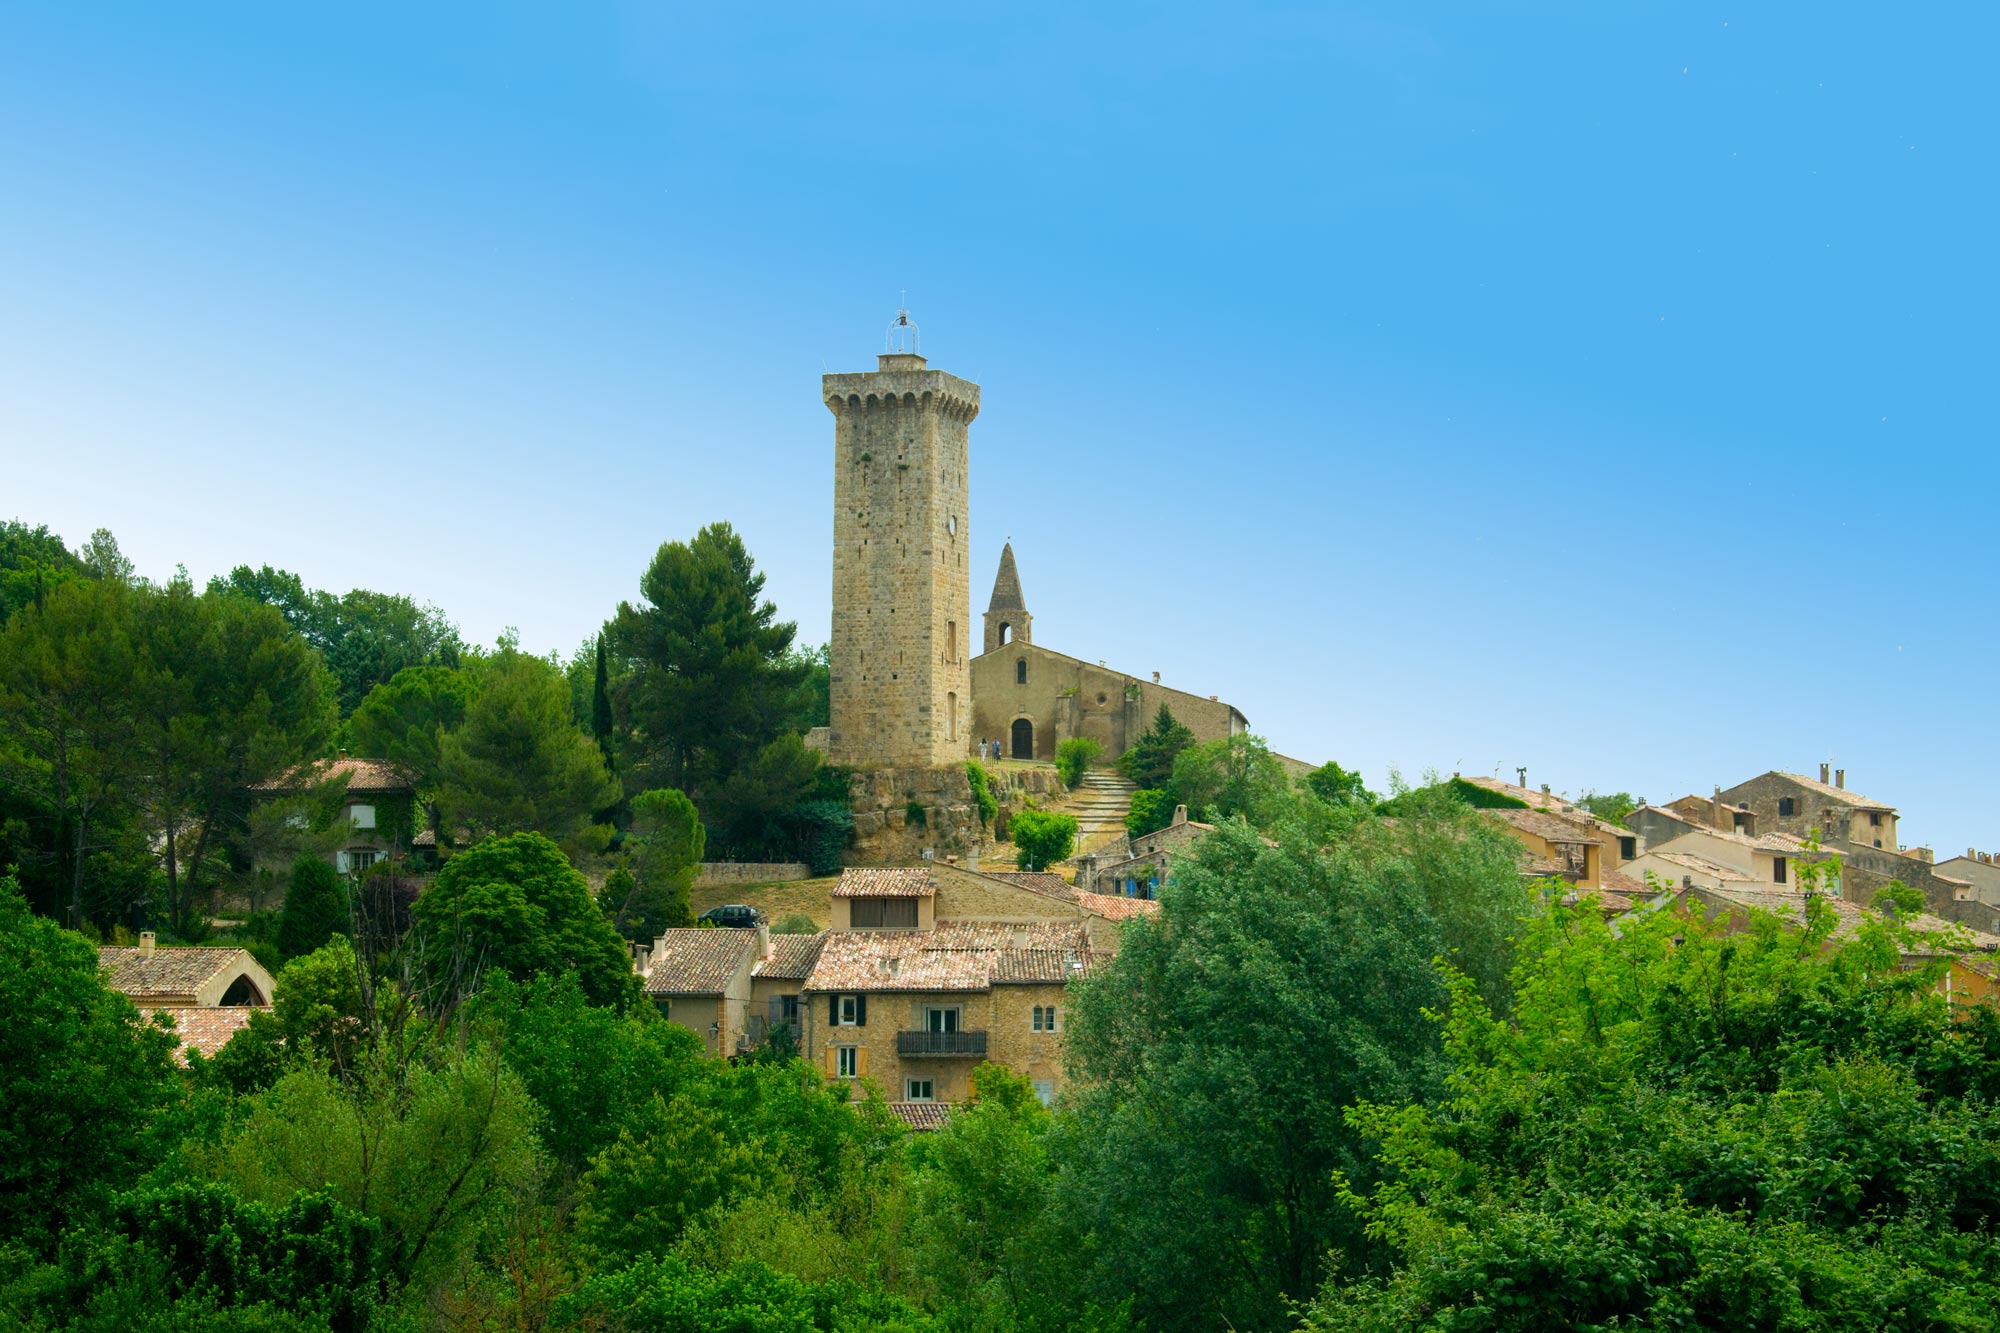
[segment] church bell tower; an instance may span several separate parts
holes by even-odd
[[[960,762],[970,753],[966,730],[971,724],[968,494],[969,426],[980,410],[980,386],[928,367],[907,311],[899,311],[875,371],[823,375],[823,399],[835,418],[835,503],[830,674],[829,758],[837,764],[930,767]]]

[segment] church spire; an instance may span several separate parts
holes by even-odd
[[[1026,609],[1014,554],[1010,541],[1004,545],[988,610],[984,614],[983,652],[991,652],[1008,643],[1031,643],[1031,618]]]

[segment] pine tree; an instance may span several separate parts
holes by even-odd
[[[595,645],[595,674],[592,713],[592,727],[593,735],[603,755],[607,770],[616,771],[612,746],[613,714],[608,685],[608,679],[603,636],[600,632]]]

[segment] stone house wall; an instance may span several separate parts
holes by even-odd
[[[867,1021],[861,1026],[832,1026],[828,994],[809,993],[803,1055],[831,1077],[836,1076],[836,1047],[853,1044],[862,1052],[859,1078],[875,1080],[890,1100],[904,1100],[907,1078],[931,1079],[933,1100],[959,1103],[971,1096],[970,1074],[983,1060],[991,1060],[1058,1091],[1062,1088],[1061,1040],[1067,1017],[1064,985],[1059,983],[997,984],[988,992],[923,992],[887,991],[867,993]],[[897,1053],[896,1033],[925,1029],[928,1007],[958,1007],[960,1031],[985,1030],[988,1042],[986,1056],[902,1057]],[[1038,1005],[1058,1008],[1057,1032],[1033,1032],[1033,1007]]]
[[[1247,720],[1229,704],[1165,686],[1062,654],[1036,644],[1015,642],[978,657],[971,663],[971,688],[974,701],[972,739],[1000,740],[1005,756],[1014,757],[1014,723],[1026,718],[1033,730],[1033,759],[1052,760],[1060,740],[1079,735],[1098,740],[1106,761],[1116,760],[1151,724],[1162,702],[1203,742],[1246,732]],[[1026,681],[1020,679],[1024,662]]]

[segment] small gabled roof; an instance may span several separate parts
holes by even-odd
[[[1652,851],[1648,856],[1685,870],[1739,883],[1751,883],[1758,882],[1750,872],[1715,862],[1692,852],[1680,851]]]
[[[264,974],[249,951],[237,946],[177,946],[157,947],[147,956],[138,947],[99,946],[99,965],[108,970],[107,985],[135,999],[190,998],[228,972],[243,972],[255,978]]]
[[[684,928],[664,931],[656,941],[647,966],[643,990],[649,995],[722,995],[757,946],[758,934],[754,929]]]
[[[1064,982],[1088,969],[1092,962],[1088,933],[1081,922],[1024,922],[946,921],[927,931],[862,931],[828,932],[804,990],[811,992],[984,992],[996,984]]]
[[[1136,917],[1157,915],[1161,909],[1158,900],[1076,891],[1075,899],[1085,910],[1106,920],[1121,921]]]
[[[933,897],[937,889],[935,878],[930,870],[919,867],[911,868],[850,868],[843,871],[839,882],[831,896],[838,898],[869,897]]]
[[[893,1101],[888,1103],[888,1110],[915,1132],[930,1132],[943,1128],[954,1109],[953,1104],[933,1101]]]
[[[1863,810],[1893,813],[1895,807],[1875,801],[1850,790],[1827,783],[1805,775],[1773,770],[1772,774],[1796,783],[1819,795],[1845,805]]]
[[[343,755],[336,759],[313,761],[299,765],[281,776],[257,785],[255,789],[263,791],[293,791],[344,778],[348,793],[414,791],[416,784],[413,774],[385,760],[350,757]]]
[[[771,936],[771,954],[754,965],[753,976],[779,980],[806,980],[818,959],[827,931],[808,935],[775,934]]]

